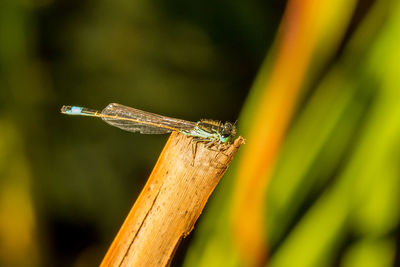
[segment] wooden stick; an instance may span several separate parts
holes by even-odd
[[[185,237],[191,232],[209,197],[223,175],[244,139],[240,137],[224,151],[217,151],[206,148],[204,143],[198,143],[194,160],[193,157],[193,143],[191,138],[173,131],[159,158],[146,184],[114,240],[100,266],[167,266],[171,261],[174,253],[181,239]]]

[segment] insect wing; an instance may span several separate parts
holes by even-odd
[[[187,121],[168,117],[148,112],[125,106],[120,104],[112,103],[107,106],[101,113],[101,117],[106,123],[130,132],[139,132],[143,134],[161,134],[168,133],[172,131],[189,131],[195,127],[195,123]]]

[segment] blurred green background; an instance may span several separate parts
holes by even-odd
[[[79,105],[102,110],[111,101],[152,112],[193,121],[204,118],[234,121],[238,118],[239,131],[247,140],[207,205],[194,231],[178,249],[172,266],[399,266],[400,126],[400,4],[398,0],[356,1],[333,0],[245,1],[135,1],[119,0],[109,1],[3,0],[0,4],[0,266],[97,266],[101,260],[140,191],[168,137],[133,134],[108,126],[100,120],[66,116],[59,113],[61,105]]]

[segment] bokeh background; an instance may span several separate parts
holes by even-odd
[[[119,130],[93,118],[68,117],[58,112],[63,104],[81,105],[98,109],[115,102],[161,114],[194,121],[203,118],[238,121],[239,132],[247,140],[207,205],[193,232],[178,249],[172,266],[400,266],[399,238],[400,190],[400,2],[396,0],[366,0],[212,1],[190,2],[181,0],[163,1],[156,0],[134,1],[2,0],[0,4],[0,266],[97,266],[101,260],[140,191],[168,137],[133,134]]]

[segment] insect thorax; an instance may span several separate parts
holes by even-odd
[[[197,126],[198,128],[208,132],[211,133],[220,133],[223,129],[224,124],[220,121],[205,119],[203,119],[197,122]]]
[[[196,126],[190,131],[181,131],[183,134],[194,137],[197,141],[206,141],[222,143],[227,143],[231,142],[236,133],[236,129],[234,125],[229,122],[223,123],[219,121],[203,119],[196,123]]]

